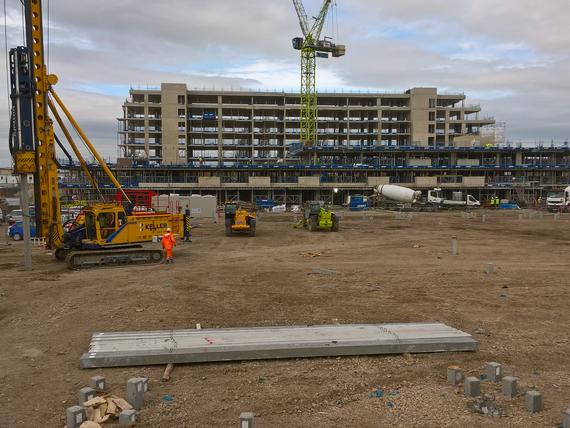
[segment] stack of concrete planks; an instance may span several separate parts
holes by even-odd
[[[127,332],[93,333],[89,351],[82,356],[80,362],[82,368],[112,367],[177,363],[190,363],[243,360],[360,355],[439,352],[476,351],[479,344],[470,335],[441,323],[404,323],[400,324],[370,324],[268,327]]]

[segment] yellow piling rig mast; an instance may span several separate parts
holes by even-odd
[[[67,260],[71,267],[132,263],[154,263],[162,261],[162,250],[141,248],[140,243],[151,241],[153,237],[165,232],[167,227],[180,234],[189,231],[189,221],[180,214],[156,213],[132,214],[116,203],[103,203],[91,205],[84,209],[84,223],[74,234],[64,233],[61,216],[58,176],[59,166],[57,161],[55,144],[60,142],[55,135],[52,114],[93,187],[103,198],[96,180],[90,172],[86,162],[65,124],[58,110],[62,112],[115,187],[121,191],[125,200],[131,203],[123,189],[54,89],[58,79],[56,75],[48,73],[45,63],[41,0],[23,0],[26,23],[26,47],[18,47],[10,50],[10,70],[12,109],[10,124],[10,149],[14,159],[16,174],[34,174],[34,188],[36,212],[36,236],[45,238],[47,248],[56,250],[56,257]]]
[[[346,45],[336,44],[328,37],[320,38],[327,15],[332,5],[332,0],[324,0],[319,13],[314,19],[314,24],[310,26],[302,0],[293,0],[294,5],[302,32],[304,37],[296,37],[292,39],[293,48],[301,52],[300,123],[300,141],[304,147],[317,145],[317,102],[316,79],[316,58],[328,58],[329,52],[334,57],[344,56],[346,52]]]

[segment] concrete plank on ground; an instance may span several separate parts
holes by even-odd
[[[200,329],[128,332],[97,332],[92,335],[89,351],[82,356],[80,362],[82,368],[114,367],[176,363],[190,363],[243,360],[360,355],[440,352],[477,351],[478,344],[471,335],[440,323],[369,324],[267,327],[216,329]]]

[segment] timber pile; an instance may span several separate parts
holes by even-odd
[[[98,396],[83,403],[83,405],[86,409],[86,413],[88,421],[100,424],[108,421],[112,419],[117,419],[121,411],[134,409],[125,399],[110,394],[102,396]],[[96,427],[92,423],[90,426]]]

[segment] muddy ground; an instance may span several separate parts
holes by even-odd
[[[460,212],[418,213],[410,220],[398,220],[392,212],[343,213],[340,233],[312,232],[292,228],[293,214],[261,214],[257,237],[225,236],[222,225],[197,220],[192,244],[181,244],[175,249],[176,264],[69,271],[41,248],[34,249],[34,272],[22,271],[22,244],[0,240],[0,427],[64,427],[66,407],[76,404],[78,391],[96,373],[106,376],[110,391],[122,396],[127,378],[147,375],[151,387],[137,427],[236,427],[240,411],[255,411],[259,427],[401,426],[405,427],[478,426],[556,427],[561,421],[561,411],[570,406],[570,217],[556,221],[548,214],[518,221],[518,212],[479,211],[475,219],[465,219]],[[160,383],[163,366],[86,370],[79,369],[79,358],[87,350],[92,332],[107,331],[194,328],[197,322],[204,328],[309,324],[409,322],[438,320],[474,335],[481,345],[477,353],[461,353],[304,359],[183,365],[176,366],[170,383]],[[500,396],[499,387],[483,381],[482,390],[495,398],[505,417],[487,417],[471,410],[473,401],[463,397],[461,388],[446,385],[446,366],[458,363],[469,375],[481,375],[488,360],[503,363],[507,374],[518,376],[521,390],[537,389],[544,393],[545,411],[530,415],[525,409],[523,395],[509,401]],[[450,255],[450,236],[458,236],[460,255]],[[487,276],[483,271],[487,262],[494,262],[495,273]],[[309,251],[322,254],[316,257],[302,256]],[[375,397],[376,390],[384,390],[384,397]]]

